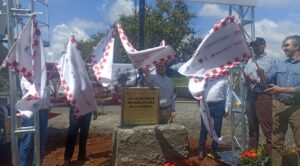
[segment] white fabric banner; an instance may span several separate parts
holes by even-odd
[[[74,112],[77,117],[93,111],[96,111],[97,107],[94,92],[91,81],[88,74],[85,63],[82,58],[76,44],[75,37],[71,35],[71,37],[65,51],[62,56],[59,60],[57,66],[60,76],[61,84],[64,88],[68,102],[74,107]]]
[[[22,99],[17,102],[15,107],[22,113],[29,117],[33,114],[33,111],[37,111],[40,107],[43,101],[46,87],[47,72],[44,51],[43,43],[41,39],[41,33],[37,22],[34,17],[27,25],[17,40],[14,44],[7,57],[3,64],[10,66],[22,75],[31,84],[27,93],[23,95]]]
[[[96,46],[93,53],[92,58],[93,71],[96,78],[98,82],[102,84],[102,86],[106,87],[111,83],[112,77],[112,66],[113,62],[114,44],[115,36],[114,32],[116,28],[112,27],[111,28]]]
[[[242,30],[235,17],[230,16],[220,21],[211,29],[209,33],[203,40],[198,47],[193,56],[190,60],[181,66],[178,71],[182,74],[190,77],[189,88],[192,95],[195,99],[200,100],[201,110],[201,116],[205,126],[211,138],[219,144],[222,144],[222,137],[218,138],[214,129],[213,128],[213,121],[210,115],[208,107],[206,101],[204,101],[203,97],[208,79],[207,78],[215,79],[222,75],[231,68],[237,66],[242,62],[248,60],[251,56],[251,52]]]
[[[117,27],[122,44],[126,51],[129,56],[130,59],[135,68],[139,69],[140,68],[149,68],[153,66],[155,64],[160,62],[164,62],[173,60],[176,58],[176,54],[174,50],[171,46],[166,46],[164,41],[161,42],[160,46],[139,51],[137,51],[129,41],[125,33],[120,24],[117,24]]]
[[[178,71],[183,75],[203,78],[216,77],[222,75],[224,71],[228,71],[232,67],[239,65],[239,63],[248,59],[251,57],[251,52],[241,27],[234,16],[230,16],[220,21],[212,28],[207,36],[203,40],[198,47],[194,54],[190,60],[180,67]]]
[[[190,77],[189,82],[189,83],[188,87],[191,94],[195,99],[200,100],[202,99],[204,92],[206,83],[206,79],[202,79],[193,77]]]

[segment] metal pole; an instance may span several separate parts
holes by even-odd
[[[17,120],[15,106],[17,99],[15,94],[17,94],[16,77],[16,72],[11,69],[13,68],[9,67],[9,81],[10,87],[9,85],[10,97],[10,110],[11,130],[11,148],[12,160],[12,164],[15,166],[19,165],[18,143],[18,138],[16,137],[15,130],[17,127],[17,123],[16,118]],[[15,5],[15,1],[11,0],[7,1],[7,18],[8,24],[7,24],[8,44],[8,48],[11,48],[14,42],[15,38],[15,22],[13,18],[13,16],[11,12],[11,8]]]
[[[255,6],[251,7],[251,18],[252,22],[251,27],[251,41],[253,41],[255,37],[255,22],[254,17],[255,19],[254,11],[254,7]]]
[[[139,49],[142,50],[144,49],[144,27],[145,11],[145,0],[140,0],[139,3]]]
[[[140,0],[139,3],[139,50],[143,50],[144,48],[144,27],[145,11],[145,0]],[[136,85],[141,87],[144,86],[145,83],[144,79],[143,72],[140,68],[138,73],[139,75],[136,83],[138,84]]]
[[[242,80],[242,78],[243,72],[242,74],[243,68],[240,69],[240,74],[241,78],[240,79],[242,83],[240,83],[241,101],[241,118],[242,124],[241,122],[242,132],[243,130],[242,135],[242,151],[244,151],[246,149],[248,137],[247,139],[247,125],[246,118],[247,120],[246,115],[246,96],[244,84]]]

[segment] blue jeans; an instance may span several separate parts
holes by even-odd
[[[34,133],[26,133],[20,138],[19,147],[19,162],[20,166],[26,166],[28,161],[31,156],[33,156],[34,146]],[[39,114],[40,126],[39,125],[40,133],[40,154],[41,162],[42,162],[44,151],[44,145],[46,140],[46,136],[48,124],[48,114],[49,110],[42,109],[44,110],[40,110]],[[33,116],[30,118],[23,116],[22,121],[22,126],[24,127],[29,126],[33,126],[34,124],[34,116]],[[31,163],[30,165],[36,165]]]
[[[64,154],[64,159],[70,161],[72,158],[74,151],[75,145],[79,130],[80,128],[79,139],[79,148],[78,159],[84,159],[86,156],[86,147],[89,130],[92,114],[91,112],[79,117],[79,118],[76,117],[72,108],[71,107],[69,114],[69,126],[67,138],[66,142],[66,146]]]
[[[208,106],[212,119],[213,117],[214,125],[214,129],[218,137],[222,136],[221,135],[221,131],[223,118],[225,113],[225,101],[219,101],[221,102],[208,103],[207,102]],[[204,151],[205,149],[206,142],[208,133],[203,122],[202,117],[201,118],[201,126],[199,142],[199,151]],[[212,150],[214,153],[217,149],[218,144],[214,141],[213,140],[211,147],[212,145]]]

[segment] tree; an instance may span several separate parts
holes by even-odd
[[[191,19],[195,17],[194,14],[189,12],[186,4],[181,1],[175,0],[167,0],[156,3],[156,6],[148,6],[145,11],[144,40],[144,47],[149,48],[158,46],[162,40],[165,40],[167,44],[172,46],[175,50],[177,55],[177,62],[184,62],[191,58],[192,54],[200,43],[202,39],[194,35],[194,30],[190,27],[189,23]],[[139,11],[134,11],[133,15],[127,16],[121,16],[119,21],[123,27],[126,34],[131,41],[130,42],[137,48],[139,48],[139,44],[138,21]],[[124,55],[125,53],[123,49],[116,50],[116,55]]]
[[[83,40],[77,41],[78,47],[79,51],[80,49],[81,55],[83,57],[84,61],[89,63],[90,61],[91,63],[91,57],[93,49],[93,47],[95,47],[100,40],[104,37],[105,33],[102,32],[95,34],[90,37],[92,38],[86,41]]]
[[[145,49],[158,46],[162,40],[166,40],[166,44],[171,45],[175,49],[177,56],[177,62],[184,62],[188,60],[196,49],[202,39],[194,35],[195,34],[193,28],[191,28],[189,24],[191,19],[195,17],[194,14],[189,12],[186,4],[180,1],[176,0],[166,0],[158,2],[155,6],[148,6],[145,11],[144,34],[144,47]],[[139,48],[139,19],[138,21],[139,12],[133,9],[133,15],[124,15],[120,16],[119,22],[122,26],[128,38],[135,48]],[[87,41],[81,41],[78,43],[79,47],[85,60],[89,59],[87,55],[89,55],[92,49],[101,38],[105,34],[99,33],[94,35],[91,40]],[[131,63],[124,49],[117,34],[115,42],[114,62],[123,63]]]

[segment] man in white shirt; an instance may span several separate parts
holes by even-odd
[[[218,138],[222,137],[221,136],[221,133],[223,118],[227,116],[230,103],[229,86],[229,82],[226,75],[221,77],[213,80],[208,79],[204,94],[204,100],[206,103],[208,107],[210,115],[213,120],[214,124],[213,128],[215,131]],[[204,159],[206,151],[205,145],[206,145],[207,136],[208,132],[203,121],[204,121],[202,115],[201,118],[201,125],[199,141],[199,154],[198,158],[201,160]],[[211,153],[215,159],[220,159],[220,157],[217,152],[218,143],[214,141],[213,141],[211,145]]]

